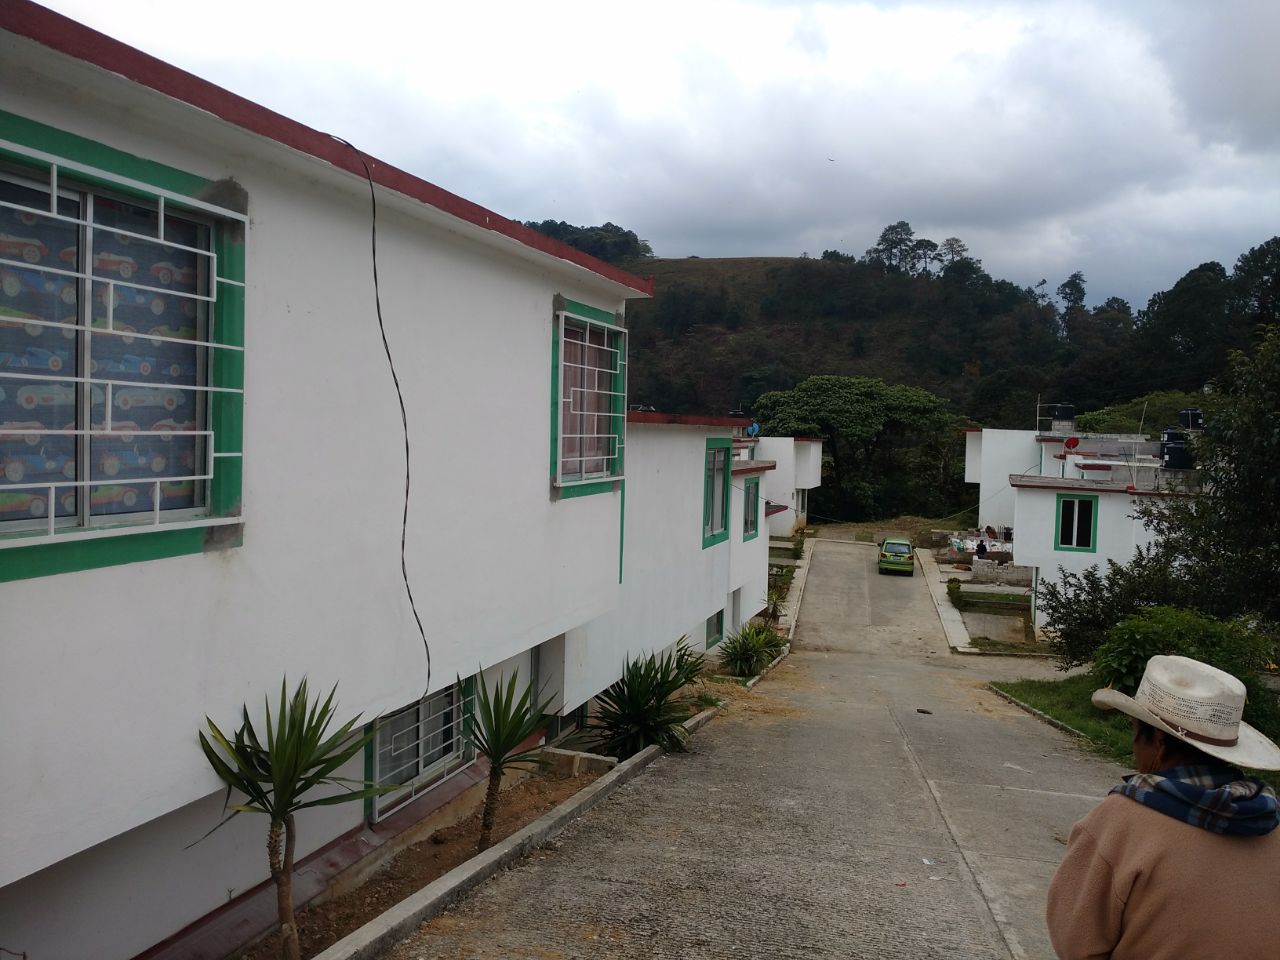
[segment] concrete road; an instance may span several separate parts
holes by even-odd
[[[577,823],[556,844],[495,879],[397,949],[396,960],[415,958],[957,958],[1053,958],[1042,922],[1044,894],[1071,825],[1102,797],[1123,771],[1085,755],[1067,738],[982,689],[988,678],[1053,675],[1047,662],[950,655],[921,577],[876,576],[873,547],[820,541],[814,553],[793,655],[752,693],[744,695],[694,738],[691,754],[667,756]]]

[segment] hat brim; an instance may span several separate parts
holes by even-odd
[[[1280,747],[1256,729],[1242,721],[1239,725],[1237,744],[1230,746],[1219,746],[1202,742],[1179,732],[1133,698],[1111,688],[1105,688],[1094,691],[1091,700],[1095,707],[1105,710],[1117,710],[1142,721],[1196,748],[1209,755],[1241,767],[1264,770],[1280,770]]]

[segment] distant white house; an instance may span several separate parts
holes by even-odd
[[[1011,533],[1013,563],[1035,568],[1035,586],[1042,577],[1057,577],[1060,570],[1078,573],[1095,564],[1104,568],[1107,560],[1125,562],[1153,540],[1153,533],[1137,515],[1137,505],[1146,497],[1176,495],[1194,481],[1191,470],[1167,468],[1160,444],[1138,435],[1075,433],[1072,422],[1062,420],[1040,431],[972,429],[967,432],[965,480],[979,485],[979,527],[991,527],[1002,537]],[[1036,625],[1044,624],[1039,609],[1035,609]]]
[[[579,721],[589,701],[620,676],[626,659],[689,637],[696,648],[712,644],[762,607],[767,575],[763,485],[772,465],[734,460],[733,442],[748,420],[627,414],[626,300],[651,295],[653,285],[25,0],[0,5],[0,567],[0,771],[0,945],[35,958],[115,960],[227,955],[268,928],[274,913],[260,821],[245,815],[193,846],[222,816],[223,788],[196,745],[206,715],[231,730],[287,677],[338,689],[342,717],[361,714],[376,736],[344,773],[398,788],[375,803],[318,807],[299,816],[297,899],[320,896],[335,877],[426,825],[454,819],[485,774],[461,737],[478,676],[534,675],[557,695],[549,734]]]
[[[822,439],[813,438],[761,437],[755,447],[755,457],[776,462],[776,469],[768,474],[764,482],[764,490],[768,503],[768,523],[770,535],[778,537],[788,537],[807,523],[809,491],[821,486]]]

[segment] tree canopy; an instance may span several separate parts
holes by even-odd
[[[813,496],[812,511],[835,519],[857,520],[908,513],[941,514],[964,498],[958,475],[964,457],[957,418],[947,410],[947,401],[921,389],[866,377],[812,376],[790,390],[765,393],[756,403],[756,414],[765,434],[820,436],[827,440],[824,450],[830,461],[830,474]]]
[[[525,226],[558,240],[609,263],[617,263],[653,257],[653,252],[648,242],[642,240],[633,232],[610,222],[597,226],[576,226],[563,221],[545,220],[540,222],[526,221]]]

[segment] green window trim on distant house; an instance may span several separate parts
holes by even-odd
[[[246,217],[242,209],[244,193],[236,184],[211,181],[0,110],[0,214],[28,239],[22,253],[0,249],[0,315],[14,321],[0,329],[0,355],[26,346],[26,362],[0,364],[0,424],[28,431],[20,437],[0,430],[0,461],[18,456],[23,466],[0,477],[0,582],[197,553],[240,543],[243,430]],[[47,454],[42,464],[20,455],[33,447]]]
[[[758,476],[744,480],[743,541],[748,542],[755,539],[759,532],[759,515],[760,497],[759,493],[760,481]]]
[[[554,497],[561,499],[614,491],[624,478],[627,374],[627,332],[616,315],[597,307],[556,296],[554,302],[551,352],[552,373],[550,437],[550,477]]]
[[[1056,501],[1054,549],[1058,551],[1093,553],[1097,551],[1098,504],[1100,498],[1096,495],[1057,494]]]
[[[706,624],[706,637],[705,648],[709,649],[717,645],[722,641],[724,632],[724,609],[722,609],[707,619]]]
[[[706,442],[704,467],[702,548],[707,548],[726,541],[728,536],[732,450],[732,440],[728,438],[708,438]]]

